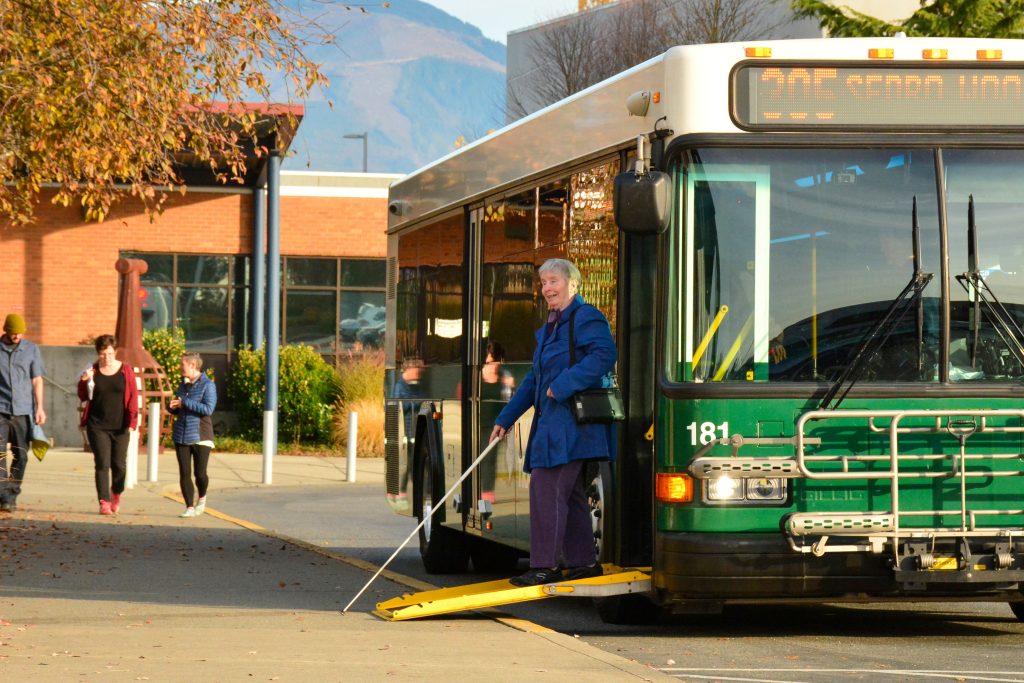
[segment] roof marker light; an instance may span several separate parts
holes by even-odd
[[[894,48],[872,48],[868,50],[868,57],[871,59],[894,59]]]
[[[978,60],[1002,60],[1002,49],[983,49],[977,51],[976,55]]]
[[[922,58],[928,60],[943,60],[948,58],[948,49],[926,49],[922,51]]]
[[[772,55],[772,47],[745,47],[745,54],[747,58],[770,58]]]

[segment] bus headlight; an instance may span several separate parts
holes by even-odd
[[[714,504],[749,505],[773,505],[786,504],[788,491],[788,481],[783,478],[763,478],[749,479],[735,478],[728,475],[721,475],[704,481],[703,492],[704,502]]]
[[[785,479],[771,478],[761,478],[759,479],[751,479],[746,481],[746,496],[747,500],[756,501],[783,501],[786,497]]]
[[[707,493],[709,500],[718,501],[743,500],[743,481],[734,479],[726,475],[714,478],[708,482]]]

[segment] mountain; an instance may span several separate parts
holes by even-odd
[[[475,139],[504,122],[505,46],[484,37],[479,29],[419,0],[391,0],[387,8],[378,6],[348,10],[342,3],[313,0],[288,0],[287,4],[337,37],[334,45],[317,45],[306,52],[331,80],[325,91],[305,102],[306,114],[284,168],[293,170],[358,171],[362,169],[362,140],[342,138],[346,134],[368,132],[368,171],[408,173],[454,150],[456,138]]]

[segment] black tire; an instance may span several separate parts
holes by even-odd
[[[1019,621],[1024,622],[1024,602],[1011,602],[1007,604],[1014,615]]]
[[[515,548],[494,542],[490,540],[481,538],[472,538],[470,544],[469,551],[474,570],[480,573],[509,574],[517,571],[519,560],[523,554]]]
[[[593,523],[595,545],[601,562],[615,562],[609,541],[612,541],[611,517],[609,513],[609,506],[615,494],[613,472],[609,463],[602,462],[590,473],[591,477],[587,487],[587,495]],[[635,594],[595,598],[595,605],[602,621],[611,624],[639,624],[652,623],[658,620],[661,610],[644,595]]]
[[[444,574],[465,572],[468,566],[469,556],[467,539],[463,534],[442,526],[445,516],[446,510],[442,509],[435,512],[418,534],[421,559],[426,571],[431,574]],[[437,459],[431,456],[430,449],[420,446],[425,440],[418,439],[415,463],[414,498],[414,509],[417,519],[421,522],[433,509],[432,501],[440,499],[444,494],[443,479]]]

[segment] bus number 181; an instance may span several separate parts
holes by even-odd
[[[696,446],[698,443],[698,433],[699,435],[699,443],[705,445],[716,439],[716,432],[720,434],[720,438],[727,438],[729,434],[728,429],[728,422],[724,422],[718,425],[716,425],[711,422],[704,422],[700,423],[692,422],[686,427],[691,436],[691,445]]]

